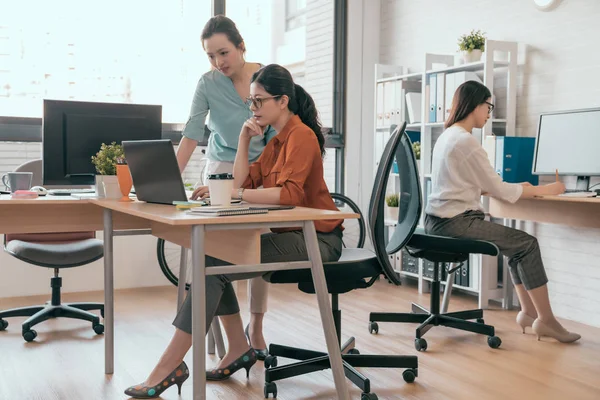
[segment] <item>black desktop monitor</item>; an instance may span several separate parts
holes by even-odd
[[[119,144],[124,140],[161,140],[162,105],[149,105],[51,100],[44,100],[42,139],[43,143],[43,185],[73,186],[94,184],[96,172],[90,158],[99,151],[102,143],[108,144],[115,142]]]
[[[589,189],[589,176],[600,176],[600,108],[546,113],[540,116],[536,141],[533,169],[533,174],[540,175],[554,175],[557,170],[559,175],[577,176],[577,190],[585,191]]]

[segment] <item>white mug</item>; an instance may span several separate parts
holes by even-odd
[[[33,174],[32,172],[10,172],[2,176],[2,182],[7,188],[11,193],[13,193],[18,190],[30,190],[32,182]]]

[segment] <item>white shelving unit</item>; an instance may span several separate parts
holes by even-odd
[[[435,142],[444,129],[444,121],[439,119],[439,112],[435,121],[430,121],[431,96],[429,83],[435,75],[436,80],[443,81],[443,93],[446,100],[446,83],[448,75],[457,76],[456,73],[475,73],[482,83],[490,89],[495,99],[494,113],[483,128],[474,134],[480,138],[482,144],[493,131],[498,135],[515,136],[517,55],[517,42],[487,40],[481,61],[454,66],[455,56],[425,53],[423,72],[410,72],[404,67],[396,66],[376,65],[375,122],[375,163],[379,161],[384,146],[389,138],[391,124],[402,124],[407,119],[405,91],[413,91],[416,84],[420,82],[421,106],[419,122],[407,120],[407,130],[420,132],[421,154],[419,165],[421,185],[424,198],[426,194],[427,181],[431,178],[431,156]],[[469,287],[454,284],[454,287],[478,295],[480,308],[487,308],[489,299],[502,299],[503,292],[498,288],[497,269],[497,260],[493,257],[475,255],[470,258],[471,283]],[[418,274],[401,270],[401,257],[394,257],[397,273],[417,279],[420,293],[429,291],[429,283],[431,279],[423,275],[424,263],[420,259]],[[398,174],[392,174],[387,192],[398,192]],[[444,120],[450,105],[444,103],[442,113]],[[386,225],[393,226],[395,221],[386,220]],[[455,82],[452,92],[459,85]]]

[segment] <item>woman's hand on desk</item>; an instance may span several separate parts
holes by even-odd
[[[565,186],[561,181],[539,186],[528,185],[526,184],[520,184],[523,186],[523,190],[521,198],[530,198],[542,196],[558,195],[565,192]]]

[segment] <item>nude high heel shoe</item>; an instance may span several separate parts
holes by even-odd
[[[542,336],[546,336],[551,337],[563,343],[569,343],[574,342],[580,339],[581,335],[567,331],[563,332],[559,332],[545,324],[538,318],[533,322],[532,327],[533,331],[537,336],[538,342]]]
[[[525,328],[527,327],[531,327],[536,319],[521,311],[517,314],[516,320],[517,324],[521,326],[522,330],[522,333],[525,334]]]

